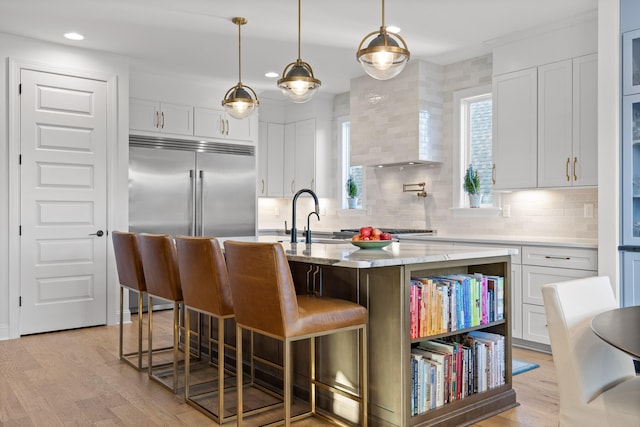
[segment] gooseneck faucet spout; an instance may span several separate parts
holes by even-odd
[[[294,195],[292,203],[292,215],[291,238],[291,243],[297,243],[296,215],[297,200],[301,194],[306,193],[310,194],[314,198],[315,204],[315,213],[319,216],[320,211],[319,208],[319,203],[317,195],[310,189],[305,189],[300,190]],[[310,236],[310,231],[307,232],[308,236]]]

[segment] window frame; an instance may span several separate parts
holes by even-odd
[[[491,85],[484,85],[453,92],[453,131],[452,180],[452,207],[455,209],[465,209],[469,208],[468,198],[463,189],[463,176],[470,161],[470,150],[468,134],[468,103],[472,100],[479,100],[493,97]],[[488,204],[483,203],[480,208],[490,208],[498,206],[498,199],[493,191],[492,203]],[[463,114],[465,118],[463,121]]]
[[[341,116],[336,118],[336,126],[338,151],[338,175],[340,178],[338,184],[337,192],[339,199],[337,205],[339,209],[347,211],[365,210],[364,204],[365,196],[364,182],[365,176],[365,170],[362,166],[362,184],[359,189],[359,199],[357,207],[353,209],[348,208],[346,183],[349,176],[350,168],[359,165],[351,165],[348,158],[350,147],[350,139],[345,147],[344,132],[344,125],[348,122],[350,127],[350,116]]]

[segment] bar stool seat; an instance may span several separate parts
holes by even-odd
[[[180,305],[183,301],[182,292],[178,268],[176,251],[174,242],[170,235],[139,233],[138,238],[143,269],[149,298],[148,307],[148,314],[149,318],[148,325],[148,373],[150,378],[177,393],[178,389],[178,364],[180,323],[179,321]],[[171,365],[172,384],[168,385],[163,381],[161,376],[153,372],[157,368],[153,364],[153,351],[151,351],[153,343],[153,300],[154,296],[173,303],[173,319],[172,324],[173,330],[172,339],[173,358]]]
[[[367,426],[367,339],[367,309],[351,301],[308,295],[296,295],[292,275],[282,245],[278,243],[257,243],[226,241],[224,245],[236,319],[238,402],[237,424],[242,425],[243,409],[243,398],[240,383],[242,375],[242,330],[245,329],[281,340],[284,346],[284,423],[286,427],[293,421],[310,416],[328,417],[316,412],[316,386],[359,402],[360,410],[358,425]],[[348,330],[357,330],[359,341],[359,395],[333,387],[317,380],[315,374],[315,338]],[[291,417],[292,389],[292,342],[310,338],[310,411],[295,417]]]
[[[225,260],[218,239],[207,237],[197,237],[177,236],[175,240],[178,257],[179,272],[185,309],[185,324],[190,326],[190,310],[209,316],[209,328],[215,318],[217,325],[217,335],[216,339],[211,339],[211,329],[209,329],[208,340],[209,362],[212,358],[212,350],[211,341],[217,345],[217,386],[212,389],[206,387],[203,392],[192,395],[190,387],[191,364],[189,358],[185,358],[185,398],[186,402],[221,424],[235,418],[235,414],[225,416],[225,373],[229,373],[225,369],[225,320],[234,318],[231,292]],[[191,339],[190,328],[186,328],[185,341],[185,354],[191,354]],[[217,413],[213,403],[207,406],[207,398],[217,394]]]

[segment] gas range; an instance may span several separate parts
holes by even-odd
[[[379,228],[383,232],[390,233],[393,237],[397,238],[401,235],[408,234],[433,235],[436,234],[436,230],[422,229],[411,229],[389,228]],[[359,229],[342,229],[338,232],[333,232],[333,238],[340,239],[348,239],[355,235],[359,233]]]

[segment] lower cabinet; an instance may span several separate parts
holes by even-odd
[[[622,252],[622,284],[621,289],[622,293],[621,297],[623,306],[640,305],[640,252],[626,251],[628,252]]]
[[[522,255],[522,339],[530,342],[548,345],[550,344],[546,323],[546,319],[541,290],[542,286],[546,284],[588,277],[597,275],[597,251],[592,249],[557,247],[543,247],[523,246]]]

